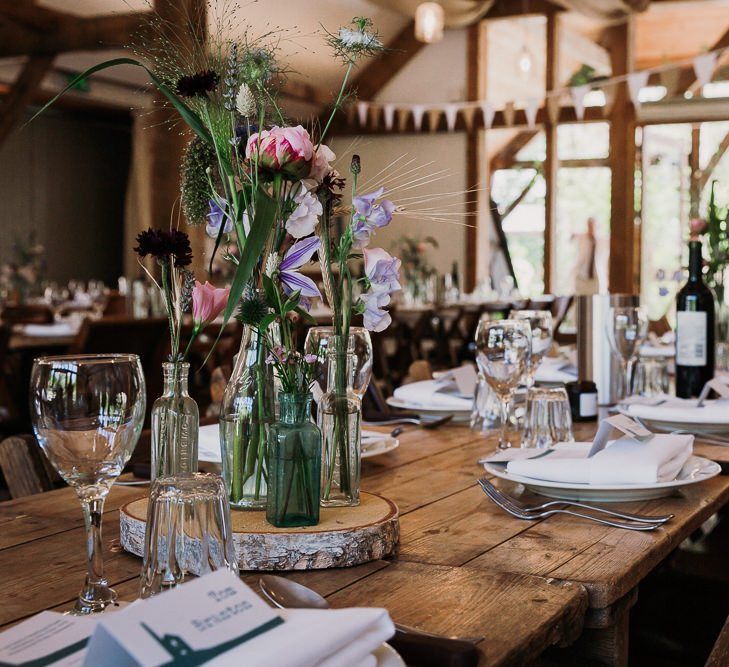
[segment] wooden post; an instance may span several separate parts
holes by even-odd
[[[628,93],[627,83],[623,82],[617,86],[615,100],[610,116],[611,213],[611,225],[609,275],[609,292],[614,293],[639,293],[639,256],[636,239],[640,229],[636,227],[635,212],[635,172],[636,152],[635,131],[636,127],[635,112]],[[629,18],[623,23],[609,28],[606,35],[611,59],[613,76],[625,75],[632,70],[634,38],[633,20]]]
[[[557,141],[558,125],[552,122],[546,112],[544,127],[546,139],[546,154],[544,164],[544,176],[546,188],[545,199],[544,260],[544,292],[549,294],[552,290],[554,283],[553,275],[556,267],[554,260],[557,183],[557,176],[559,164]],[[547,15],[546,32],[546,89],[547,93],[559,87],[559,14],[555,11],[549,11]]]
[[[467,99],[472,100],[478,99],[479,91],[479,72],[482,66],[480,61],[481,53],[479,47],[479,24],[474,24],[468,28],[467,41]],[[477,263],[479,259],[477,251],[478,235],[478,229],[474,226],[467,226],[466,231],[465,266],[463,272],[464,282],[462,288],[467,292],[472,292],[477,282]],[[482,165],[480,165],[478,144],[479,138],[478,130],[471,128],[466,135],[466,188],[471,189],[479,183]],[[469,194],[466,205],[467,216],[466,220],[469,225],[477,225],[478,201],[478,194]]]
[[[700,167],[700,124],[696,123],[691,126],[691,151],[689,155],[690,181],[689,189],[690,199],[689,218],[695,218],[699,217],[699,211],[701,191],[701,177],[702,175]]]

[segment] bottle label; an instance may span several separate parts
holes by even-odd
[[[581,393],[579,399],[580,404],[579,407],[579,413],[581,417],[592,417],[597,415],[597,393]]]
[[[676,364],[684,366],[705,366],[707,362],[707,312],[679,311],[677,315],[676,348]]]

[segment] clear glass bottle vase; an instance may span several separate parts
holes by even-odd
[[[186,362],[168,362],[163,364],[163,395],[157,399],[153,405],[151,416],[152,441],[151,446],[151,478],[187,473],[197,472],[198,460],[199,411],[196,402],[188,393],[188,380],[190,364]]]
[[[246,325],[232,374],[225,389],[220,412],[220,436],[224,478],[229,492],[231,508],[246,510],[263,510],[266,506],[267,487],[266,452],[269,428],[275,418],[274,406],[276,394],[272,366],[265,362],[267,351],[263,338],[254,327]]]
[[[268,491],[266,514],[267,521],[276,527],[295,527],[316,525],[319,521],[322,445],[321,431],[311,420],[312,393],[281,393],[278,400],[280,417],[270,428],[267,453]]]
[[[320,402],[317,413],[319,426],[323,437],[322,462],[321,506],[355,506],[359,504],[359,491],[361,472],[361,399],[352,386],[353,379],[351,370],[357,367],[356,361],[349,358],[352,354],[346,343],[336,336],[328,352],[328,371],[327,390]]]

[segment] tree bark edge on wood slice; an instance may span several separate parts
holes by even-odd
[[[273,527],[265,521],[265,512],[232,511],[233,538],[240,569],[270,571],[320,569],[352,566],[395,555],[400,536],[399,511],[396,504],[389,499],[362,491],[360,506],[341,508],[321,508],[321,524],[312,527],[284,529]],[[120,543],[125,550],[137,556],[143,556],[148,498],[142,498],[127,504],[120,509]]]

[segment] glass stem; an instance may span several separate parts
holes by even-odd
[[[87,548],[87,575],[85,588],[89,589],[101,584],[106,584],[104,576],[102,541],[102,519],[105,496],[81,500],[85,523]]]
[[[628,359],[625,363],[624,368],[624,398],[628,398],[631,394],[631,381],[632,377],[633,361],[632,359]]]
[[[501,449],[505,449],[509,447],[508,437],[507,439],[509,417],[510,413],[511,395],[509,394],[501,398],[501,429],[498,447]]]

